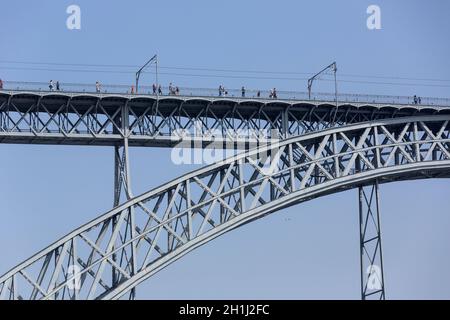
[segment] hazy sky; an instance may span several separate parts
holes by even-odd
[[[306,91],[306,81],[279,79],[259,73],[255,76],[273,79],[242,78],[245,70],[296,72],[294,77],[302,78],[337,60],[340,92],[450,97],[449,57],[450,1],[424,1],[205,1],[18,1],[5,1],[1,4],[0,53],[0,78],[7,81],[47,81],[52,79],[64,82],[93,83],[97,80],[107,83],[132,84],[134,73],[110,73],[131,68],[109,68],[107,72],[31,70],[64,68],[12,63],[17,62],[43,62],[78,64],[140,65],[157,52],[161,67],[232,69],[240,72],[210,72],[209,77],[201,76],[199,70],[161,68],[161,83],[166,84],[171,81],[180,86],[216,88],[220,82],[228,87],[271,88]],[[290,299],[319,298],[358,299],[360,294],[359,281],[359,234],[356,190],[351,190],[292,207],[237,229],[192,252],[138,287],[138,298],[172,298],[285,298]],[[0,274],[68,232],[111,208],[113,195],[113,149],[105,147],[29,146],[0,145]],[[449,182],[445,180],[424,180],[381,185],[381,206],[386,289],[387,298],[450,298],[450,247]],[[134,194],[142,193],[193,168],[171,164],[169,149],[135,149],[131,149],[131,171]],[[66,25],[66,7],[75,3],[81,7],[81,30],[67,30]],[[368,30],[366,9],[372,3],[381,7],[381,30]],[[333,83],[319,82],[316,90],[330,91]],[[148,84],[154,82],[151,74],[145,74],[141,82]],[[89,70],[101,71],[99,66]]]

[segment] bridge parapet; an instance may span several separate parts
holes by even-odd
[[[62,92],[70,95],[89,94],[104,95],[113,94],[124,95],[157,96],[153,91],[152,86],[141,85],[138,94],[131,85],[113,84],[102,84],[98,93],[95,83],[90,84],[82,83],[61,83],[60,90],[56,91],[55,87],[50,91],[48,83],[38,82],[4,81],[4,90],[12,92],[35,92],[45,94],[46,92]],[[268,100],[303,101],[335,101],[335,93],[319,92],[312,92],[310,97],[308,92],[300,91],[295,91],[277,90],[276,98],[271,98],[271,90],[245,89],[245,97],[242,97],[242,89],[226,89],[226,94],[219,95],[219,89],[207,88],[179,87],[179,95],[186,97],[199,97],[212,99],[218,97],[234,99],[240,98],[263,101]],[[357,104],[388,105],[418,105],[414,100],[413,96],[361,94],[338,93],[338,102]],[[419,105],[425,106],[445,106],[450,107],[450,98],[425,97],[421,97]],[[167,96],[175,96],[170,94],[169,87],[161,87],[162,91],[160,97]]]

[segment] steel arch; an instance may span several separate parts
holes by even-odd
[[[132,199],[77,229],[0,277],[0,299],[117,299],[146,279],[190,251],[230,230],[286,207],[321,196],[360,186],[378,179],[380,183],[399,180],[450,176],[450,115],[443,115],[374,121],[330,129],[297,137],[246,152],[190,173]],[[111,274],[116,274],[116,283],[111,278]]]

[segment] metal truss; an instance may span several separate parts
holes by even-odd
[[[192,250],[231,230],[266,215],[301,202],[329,194],[370,184],[376,181],[383,183],[399,180],[450,177],[450,115],[380,120],[329,129],[289,139],[246,152],[187,174],[166,184],[133,198],[75,230],[0,277],[0,299],[119,299],[143,281]],[[112,279],[111,274],[115,274],[116,280]]]
[[[126,137],[130,146],[171,146],[193,137],[207,138],[212,137],[229,141],[236,141],[236,137],[259,140],[270,138],[272,132],[276,132],[277,136],[286,138],[329,128],[333,123],[338,126],[361,122],[409,116],[421,116],[437,114],[450,114],[450,108],[433,106],[346,102],[340,102],[337,106],[335,101],[254,99],[250,98],[230,98],[178,96],[163,96],[157,101],[155,97],[133,95],[41,92],[3,91],[0,94],[0,143],[70,144],[81,145],[118,145]],[[124,128],[122,123],[128,123]]]
[[[372,299],[385,300],[384,271],[382,253],[381,231],[380,218],[379,185],[377,179],[368,186],[362,186],[358,187],[359,199],[360,242],[361,283],[361,296],[363,300]]]

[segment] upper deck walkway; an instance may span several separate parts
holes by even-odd
[[[269,92],[261,91],[259,97],[255,90],[246,90],[244,98],[240,90],[229,90],[226,96],[218,96],[218,90],[210,89],[179,88],[179,95],[169,95],[167,88],[163,88],[163,95],[154,95],[150,87],[140,87],[139,94],[129,92],[132,86],[102,86],[100,92],[96,92],[95,85],[61,84],[60,91],[49,91],[46,83],[22,83],[6,82],[0,93],[0,143],[72,144],[81,145],[117,145],[124,137],[128,137],[131,146],[172,146],[188,136],[200,138],[214,137],[226,140],[234,140],[237,136],[249,139],[271,138],[275,132],[280,137],[288,137],[324,129],[334,125],[340,125],[380,119],[450,113],[450,99],[422,97],[421,104],[415,104],[412,97],[350,94],[339,94],[336,104],[335,94],[321,93],[312,95],[310,100],[305,92],[277,91],[277,98],[269,98]]]

